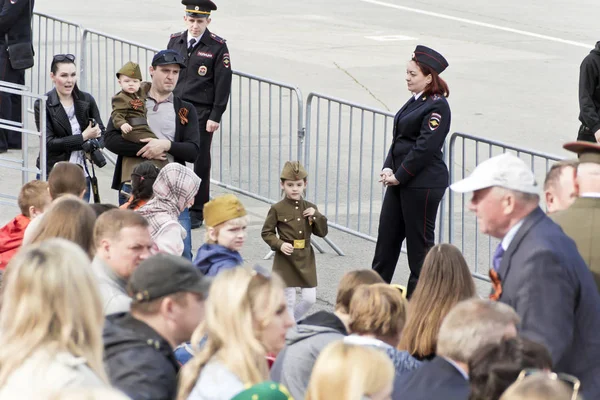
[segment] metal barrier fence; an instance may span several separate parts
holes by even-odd
[[[377,230],[379,216],[385,190],[378,180],[378,175],[381,170],[393,136],[393,124],[394,114],[321,94],[309,93],[306,110],[306,130],[305,163],[309,176],[307,196],[318,205],[323,213],[328,216],[330,226],[370,241],[376,242]],[[440,204],[438,215],[438,240],[442,241],[444,230],[445,201]]]
[[[309,176],[307,194],[309,199],[319,205],[320,211],[327,215],[330,225],[335,228],[371,241],[376,241],[376,231],[384,190],[376,178],[383,164],[392,135],[394,115],[386,112],[316,93],[310,93],[307,100],[306,113],[306,148],[305,163]]]
[[[212,147],[213,166],[212,177],[215,184],[269,203],[277,202],[280,197],[279,174],[284,162],[291,159],[303,160],[309,173],[308,197],[317,204],[328,217],[332,227],[371,241],[376,241],[376,232],[384,188],[376,181],[392,136],[394,114],[316,93],[308,94],[305,115],[301,90],[295,86],[235,71],[228,107],[221,121],[221,129],[215,134]],[[104,122],[108,121],[111,109],[111,98],[119,89],[115,74],[124,63],[131,60],[139,63],[142,71],[147,71],[152,57],[158,49],[92,30],[84,29],[81,25],[39,13],[34,13],[33,30],[36,64],[26,75],[26,82],[34,93],[44,93],[52,88],[48,68],[55,53],[71,53],[76,55],[80,69],[79,86],[94,95]],[[463,194],[460,210],[456,208],[455,194],[447,192],[438,212],[438,241],[443,241],[446,233],[450,242],[458,245],[474,267],[474,276],[486,279],[479,271],[479,265],[488,265],[491,257],[491,239],[479,237],[476,220],[464,212],[466,202]],[[550,161],[559,157],[455,132],[451,137],[444,151],[450,171],[451,182],[461,178],[472,167],[483,160],[481,146],[488,145],[488,157],[498,151],[510,150],[531,158],[531,164],[536,172],[547,170]],[[456,143],[462,139],[461,153],[457,154]],[[459,164],[463,172],[458,177],[455,169]],[[544,169],[539,166],[538,160],[545,160]],[[107,154],[109,162],[115,159]]]
[[[485,139],[471,135],[457,132],[451,135],[449,141],[449,161],[450,181],[455,182],[464,178],[480,163],[496,155],[510,151],[528,163],[536,176],[537,182],[544,182],[545,176],[552,163],[561,159],[559,156],[530,150],[497,141]],[[448,212],[448,241],[460,249],[468,263],[473,267],[473,276],[482,280],[489,281],[487,274],[492,264],[493,252],[499,241],[479,232],[479,227],[475,215],[467,210],[471,194],[461,194],[450,191],[446,193],[449,199]]]
[[[35,62],[34,67],[26,71],[26,84],[31,90],[31,92],[43,94],[51,90],[53,86],[49,75],[51,62],[55,54],[74,54],[79,60],[82,37],[83,27],[79,24],[61,19],[45,14],[36,12],[33,16],[32,23],[32,31],[33,43],[35,54]],[[30,112],[34,109],[31,101],[27,106]],[[83,68],[82,64],[79,68]]]
[[[22,149],[20,152],[20,158],[11,157],[8,153],[4,156],[0,157],[0,181],[4,183],[0,195],[0,203],[10,205],[16,205],[20,188],[30,180],[29,174],[36,174],[38,171],[34,164],[31,168],[29,163],[35,163],[38,154],[30,154],[28,136],[35,135],[39,137],[40,147],[42,149],[40,153],[40,169],[42,177],[46,177],[46,146],[44,145],[46,140],[46,96],[32,93],[28,87],[3,81],[0,81],[0,92],[3,93],[22,97],[21,108],[22,121],[26,121],[27,117],[27,104],[29,99],[40,101],[40,117],[41,115],[40,128],[38,131],[27,129],[24,122],[20,123],[3,119],[0,119],[0,129],[3,129],[14,132],[18,132],[22,134]],[[15,180],[19,180],[16,176],[12,175],[10,171],[20,171],[21,185],[18,186],[11,183]],[[16,154],[11,152],[12,155]]]
[[[112,109],[111,100],[114,95],[121,90],[117,82],[116,73],[127,61],[133,61],[139,64],[142,75],[146,80],[150,80],[149,69],[154,54],[160,50],[152,47],[129,41],[94,30],[84,29],[82,35],[81,57],[79,61],[82,71],[78,81],[81,89],[93,94],[97,104],[104,123],[108,122]]]
[[[212,149],[212,181],[219,186],[228,188],[268,203],[274,203],[281,199],[279,176],[284,163],[289,160],[302,159],[304,135],[303,120],[303,105],[302,94],[297,87],[288,84],[234,71],[231,93],[227,109],[222,118],[220,130],[214,134]]]

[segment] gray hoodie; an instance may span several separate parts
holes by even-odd
[[[303,320],[287,332],[286,345],[277,357],[271,369],[271,379],[287,387],[292,397],[296,399],[304,399],[314,364],[322,349],[330,343],[344,338],[347,334],[346,328],[342,322],[334,313],[319,311]]]

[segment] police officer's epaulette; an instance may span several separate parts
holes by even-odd
[[[227,41],[226,40],[218,36],[213,33],[210,34],[210,35],[212,39],[221,44],[223,44]]]
[[[171,34],[170,38],[173,39],[171,38],[176,38],[182,36],[184,32],[178,32]]]
[[[444,97],[439,95],[439,94],[435,94],[432,96],[432,100],[435,101],[441,100]]]

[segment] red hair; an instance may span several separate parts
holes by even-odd
[[[432,79],[431,83],[426,87],[423,94],[428,96],[437,94],[445,97],[449,97],[449,88],[446,82],[441,78],[437,72],[427,65],[419,62],[415,60],[413,60],[421,71],[425,76],[431,75]]]

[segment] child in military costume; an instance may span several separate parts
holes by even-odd
[[[243,246],[246,238],[247,216],[246,210],[240,200],[233,193],[216,197],[204,206],[204,216],[207,229],[205,238],[206,242],[198,250],[194,263],[205,276],[215,276],[223,270],[234,268],[243,264],[243,258],[239,252]]]
[[[116,128],[121,130],[123,138],[134,143],[140,143],[142,139],[155,139],[157,138],[148,125],[146,114],[146,101],[147,93],[150,88],[150,83],[146,82],[142,82],[142,77],[139,65],[130,61],[125,64],[116,74],[120,86],[122,90],[112,97],[112,109],[111,118],[113,123]],[[130,176],[135,166],[139,163],[139,159],[131,157],[123,157],[123,171],[126,176]],[[157,167],[162,168],[168,161],[156,160],[152,160]]]
[[[290,312],[296,320],[300,319],[316,301],[316,290],[317,282],[315,254],[310,242],[311,234],[324,238],[328,232],[327,218],[318,211],[315,205],[303,199],[303,194],[306,187],[307,172],[299,162],[288,162],[284,165],[281,175],[281,187],[285,196],[283,200],[273,205],[270,209],[262,229],[262,237],[275,253],[273,265],[273,271],[278,273],[284,280],[286,284],[286,299]],[[300,288],[302,297],[296,305],[296,288]]]

